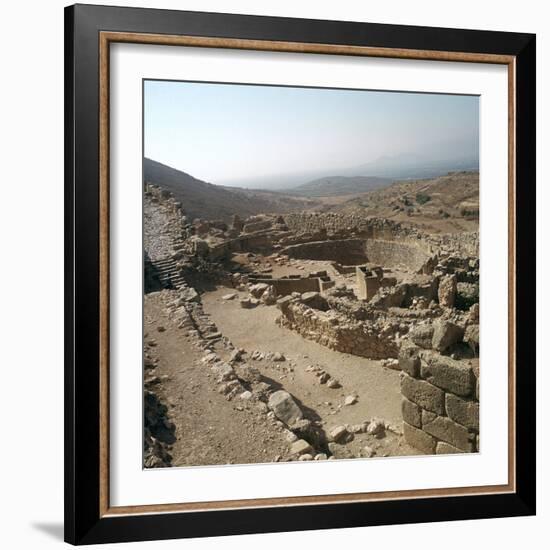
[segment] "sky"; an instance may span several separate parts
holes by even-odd
[[[385,156],[416,155],[435,161],[454,157],[478,159],[479,129],[479,97],[473,96],[447,95],[377,91],[308,88],[145,80],[144,85],[144,153],[147,157],[183,171],[201,180],[223,185],[262,186],[261,182],[277,176],[285,177],[301,173],[306,182],[309,175],[353,175],[353,168]]]

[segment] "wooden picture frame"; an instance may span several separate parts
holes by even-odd
[[[535,514],[535,210],[535,36],[527,34],[328,21],[83,5],[66,7],[65,16],[65,432],[65,540],[73,544],[83,544],[406,523],[530,515]],[[251,501],[232,501],[123,507],[111,507],[109,495],[109,47],[116,42],[272,51],[505,64],[509,75],[509,295],[507,299],[509,316],[509,483],[500,486],[260,499]]]

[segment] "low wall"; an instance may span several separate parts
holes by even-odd
[[[385,333],[375,326],[367,322],[356,321],[340,316],[334,315],[334,311],[327,313],[313,309],[301,303],[289,303],[282,310],[282,315],[279,320],[280,325],[295,331],[305,338],[315,341],[329,348],[342,352],[373,359],[379,359],[397,357],[398,348],[393,333]]]
[[[258,278],[250,277],[249,279],[251,283],[264,283],[274,287],[277,295],[284,296],[289,295],[295,292],[303,293],[308,292],[319,292],[321,289],[320,279],[316,277],[304,278],[271,279],[265,278]]]
[[[288,246],[280,251],[285,254],[294,259],[306,259],[328,261],[332,261],[347,265],[357,265],[366,263],[364,243],[364,239],[345,239],[341,240],[331,240],[310,242]]]
[[[403,346],[399,353],[399,365],[404,374],[401,381],[403,428],[404,436],[408,444],[427,454],[449,454],[479,451],[479,391],[478,372],[465,361],[457,361],[433,351],[424,351],[411,344]]]
[[[428,247],[423,247],[420,242],[405,242],[397,240],[389,240],[367,239],[365,243],[365,249],[368,261],[386,267],[395,267],[404,266],[410,271],[417,272],[421,270],[425,264],[429,262],[431,255]]]

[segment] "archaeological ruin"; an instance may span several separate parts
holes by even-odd
[[[144,459],[146,467],[225,463],[297,461],[477,452],[480,448],[479,419],[479,238],[478,232],[432,233],[385,218],[367,217],[350,213],[311,211],[265,214],[221,220],[188,219],[183,206],[168,192],[152,184],[144,185],[144,324],[145,420]]]

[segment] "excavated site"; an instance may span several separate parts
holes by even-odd
[[[146,184],[144,198],[144,407],[145,415],[144,466],[153,467],[340,459],[474,452],[479,451],[479,268],[478,233],[430,234],[388,219],[341,213],[307,211],[233,218],[231,222],[186,218],[185,209],[168,191]]]

